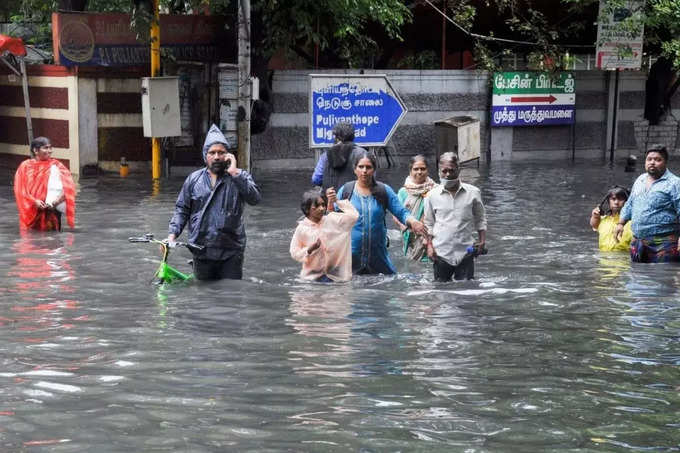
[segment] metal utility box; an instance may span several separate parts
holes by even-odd
[[[143,131],[145,137],[172,137],[181,136],[181,128],[179,96],[179,77],[144,77],[142,80],[142,101]]]
[[[232,147],[238,147],[238,91],[239,85],[238,74],[238,70],[232,67],[234,65],[221,64],[218,66],[219,102],[219,127]]]
[[[459,159],[459,163],[480,159],[480,120],[471,116],[456,116],[437,121],[435,122],[436,138],[436,157],[438,163],[440,155],[446,152],[453,152],[457,154]]]

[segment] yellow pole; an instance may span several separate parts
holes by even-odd
[[[153,9],[154,17],[151,23],[150,35],[151,45],[151,77],[158,77],[160,74],[160,35],[159,12],[159,0],[153,0]],[[160,142],[158,138],[152,137],[152,179],[160,179],[161,175],[161,163]]]

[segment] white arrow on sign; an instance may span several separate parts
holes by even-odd
[[[332,131],[334,125],[342,121],[351,123],[355,129],[355,142],[363,146],[385,146],[407,112],[405,105],[385,75],[376,74],[364,75],[310,74],[309,118],[310,148],[331,147],[334,143]]]

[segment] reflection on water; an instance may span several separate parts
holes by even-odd
[[[463,171],[463,178],[481,187],[489,218],[489,254],[477,260],[477,281],[433,284],[431,268],[404,260],[397,242],[390,249],[400,274],[388,277],[364,276],[346,284],[326,285],[298,281],[299,265],[288,257],[288,245],[298,217],[299,196],[309,175],[256,174],[265,196],[263,204],[247,209],[248,246],[243,280],[158,286],[150,284],[159,257],[155,246],[127,243],[126,238],[149,232],[164,236],[181,178],[153,186],[143,178],[84,180],[79,195],[76,231],[20,236],[14,210],[0,220],[0,280],[0,451],[321,451],[512,451],[677,450],[680,376],[679,266],[630,264],[627,254],[600,253],[587,217],[612,183],[630,184],[635,176],[605,166],[585,165],[511,165]],[[380,178],[398,188],[405,172],[379,170]],[[169,259],[179,270],[188,270],[186,250],[178,250]],[[0,187],[0,200],[13,207],[11,187]]]

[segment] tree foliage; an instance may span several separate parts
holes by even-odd
[[[390,38],[399,40],[402,26],[411,19],[411,12],[403,0],[252,0],[253,36],[253,49],[263,56],[268,57],[281,50],[296,54],[310,63],[314,62],[314,51],[317,46],[323,59],[330,65],[357,66],[363,64],[364,56],[379,52],[378,45],[367,30],[377,28]],[[52,11],[71,10],[133,13],[133,25],[136,30],[144,27],[136,26],[136,22],[147,23],[144,5],[151,0],[7,0],[6,10],[12,21],[18,24],[40,24],[48,28]],[[239,0],[161,0],[161,8],[172,13],[184,13],[196,10],[202,11],[208,8],[215,13],[228,13],[235,18]],[[45,44],[51,38],[48,33],[43,33],[28,41]],[[237,24],[224,24],[234,28]]]
[[[582,42],[583,35],[593,31],[599,21],[606,21],[610,12],[623,8],[635,9],[636,2],[628,0],[604,0],[602,17],[599,16],[599,0],[561,0],[557,2],[548,2],[537,0],[485,0],[482,5],[479,0],[454,0],[457,8],[465,7],[471,8],[473,19],[460,23],[472,32],[476,26],[474,18],[484,8],[492,8],[503,21],[512,38],[532,44],[516,44],[490,39],[478,39],[476,49],[480,61],[488,66],[493,64],[493,56],[500,55],[504,52],[515,51],[529,54],[530,64],[537,69],[560,70],[568,63],[567,52],[574,49],[573,44],[588,44]],[[671,61],[676,69],[680,69],[680,0],[647,0],[644,4],[644,9],[633,14],[616,25],[621,33],[634,35],[639,31],[640,27],[644,27],[645,53],[653,57],[664,57]],[[492,38],[497,36],[490,32]]]
[[[412,7],[423,0],[252,0],[253,32],[253,49],[265,59],[281,49],[313,64],[315,48],[319,50],[322,66],[358,67],[366,64],[367,56],[380,54],[381,49],[374,36],[378,33],[399,41],[404,25],[413,19]],[[565,63],[565,55],[569,45],[594,28],[598,18],[598,0],[562,0],[558,1],[526,0],[447,0],[446,12],[463,29],[488,35],[490,39],[476,39],[476,52],[479,62],[488,66],[503,52],[521,52],[529,55],[530,63],[538,68],[559,70]],[[49,25],[51,13],[57,9],[132,13],[135,5],[149,0],[4,0],[1,13],[17,24],[33,24],[34,36],[28,41],[43,45],[50,40]],[[644,8],[645,50],[649,55],[667,57],[676,69],[680,67],[680,0],[647,0]],[[240,0],[161,0],[161,6],[170,12],[180,13],[209,8],[214,12],[235,14]],[[504,25],[502,30],[485,29],[486,24],[476,19],[483,13],[487,23],[491,11]],[[614,9],[626,5],[630,0],[606,0],[606,8]],[[493,41],[500,35],[533,44],[515,44],[504,41]],[[631,28],[639,25],[632,21],[621,26]],[[35,23],[43,27],[36,30]]]
[[[676,70],[680,69],[680,0],[648,0],[646,12],[646,27],[647,41],[650,47],[654,50],[658,49],[658,53],[671,61]]]
[[[254,10],[261,15],[262,21],[267,31],[263,37],[261,50],[266,54],[271,54],[282,48],[295,53],[310,62],[314,62],[313,51],[316,45],[321,52],[350,66],[359,66],[363,61],[362,56],[376,52],[378,47],[376,42],[366,30],[370,27],[380,27],[391,38],[400,40],[400,31],[405,22],[411,20],[411,12],[401,0],[332,0],[328,1],[310,0],[261,0],[254,3]]]

